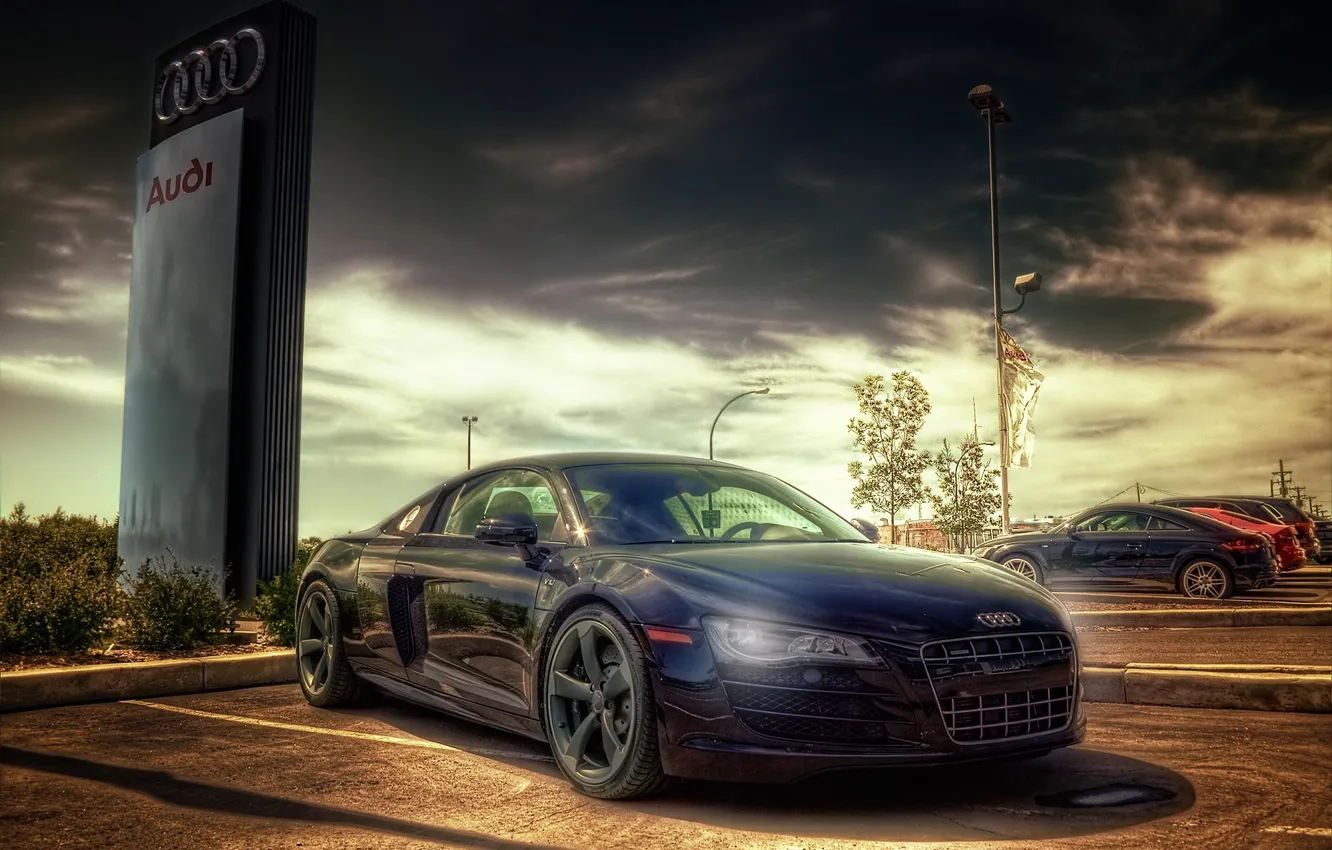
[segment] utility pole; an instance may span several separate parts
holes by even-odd
[[[1284,460],[1279,459],[1279,470],[1271,473],[1277,477],[1277,484],[1281,497],[1288,497],[1288,487],[1291,483],[1291,478],[1293,472],[1285,470],[1284,465]]]
[[[1143,485],[1135,481],[1135,488],[1137,496],[1137,502],[1141,503],[1142,501]]]
[[[1298,507],[1304,508],[1304,493],[1307,488],[1302,486],[1293,486],[1290,488],[1294,494],[1294,499]]]

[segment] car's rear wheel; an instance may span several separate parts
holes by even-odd
[[[652,686],[645,652],[627,624],[611,608],[596,604],[578,609],[563,622],[549,646],[543,688],[543,719],[555,760],[562,772],[581,793],[601,799],[625,799],[659,792],[668,783],[661,766]]]
[[[342,641],[343,633],[340,613],[335,596],[326,583],[317,580],[311,583],[300,598],[297,620],[297,662],[299,683],[307,702],[318,707],[331,707],[349,704],[359,698],[361,688],[345,657]]]
[[[1235,591],[1235,582],[1229,570],[1223,565],[1209,559],[1198,559],[1186,564],[1180,573],[1178,584],[1179,592],[1186,597],[1204,599],[1222,599],[1231,597]]]
[[[1004,559],[1000,565],[1021,576],[1039,584],[1043,584],[1043,577],[1041,569],[1035,559],[1025,554],[1017,554]]]

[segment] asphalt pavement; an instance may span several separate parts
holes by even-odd
[[[967,766],[825,777],[794,786],[685,785],[656,800],[616,804],[579,797],[559,776],[543,744],[494,732],[390,700],[359,710],[322,711],[306,705],[294,685],[151,700],[68,707],[0,716],[0,843],[12,847],[201,848],[577,847],[692,848],[848,848],[930,841],[924,846],[1125,848],[1168,847],[1314,848],[1332,845],[1332,747],[1332,716],[1091,704],[1088,742],[1035,761],[1005,766]],[[1107,806],[1139,793],[1150,801]]]
[[[1087,665],[1139,662],[1185,664],[1223,664],[1332,665],[1332,627],[1277,627],[1146,629],[1082,627],[1077,630],[1080,659]]]
[[[1167,608],[1232,607],[1288,607],[1332,605],[1332,576],[1325,567],[1311,568],[1307,567],[1278,577],[1278,583],[1271,587],[1245,591],[1225,600],[1190,599],[1163,589],[1139,589],[1108,585],[1101,587],[1087,586],[1075,591],[1055,591],[1057,595],[1073,610]]]

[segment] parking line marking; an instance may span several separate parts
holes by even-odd
[[[1262,832],[1269,833],[1275,833],[1316,837],[1332,837],[1332,828],[1301,827],[1289,826],[1270,826],[1262,829]]]
[[[218,720],[262,727],[356,739],[413,747],[471,754],[476,755],[553,763],[553,758],[537,755],[482,749],[466,749],[424,739],[393,736],[288,723],[235,715],[216,713],[140,700],[121,700],[122,704],[136,705],[201,718]]]

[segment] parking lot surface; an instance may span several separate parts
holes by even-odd
[[[0,716],[0,835],[13,847],[254,848],[258,847],[355,848],[421,847],[848,848],[927,842],[925,846],[1130,848],[1151,847],[1232,847],[1313,848],[1331,844],[1332,716],[1091,705],[1087,743],[1029,763],[830,776],[793,786],[684,785],[655,800],[609,804],[580,797],[561,779],[542,744],[484,729],[387,699],[367,708],[333,711],[310,708],[291,685],[138,702],[76,706]],[[1098,789],[1087,802],[1113,802],[1125,785],[1165,799],[1124,805],[1069,808],[1068,793]]]
[[[1080,627],[1077,634],[1082,663],[1092,665],[1110,663],[1137,662],[1188,664],[1332,665],[1332,627],[1274,627],[1147,629]]]

